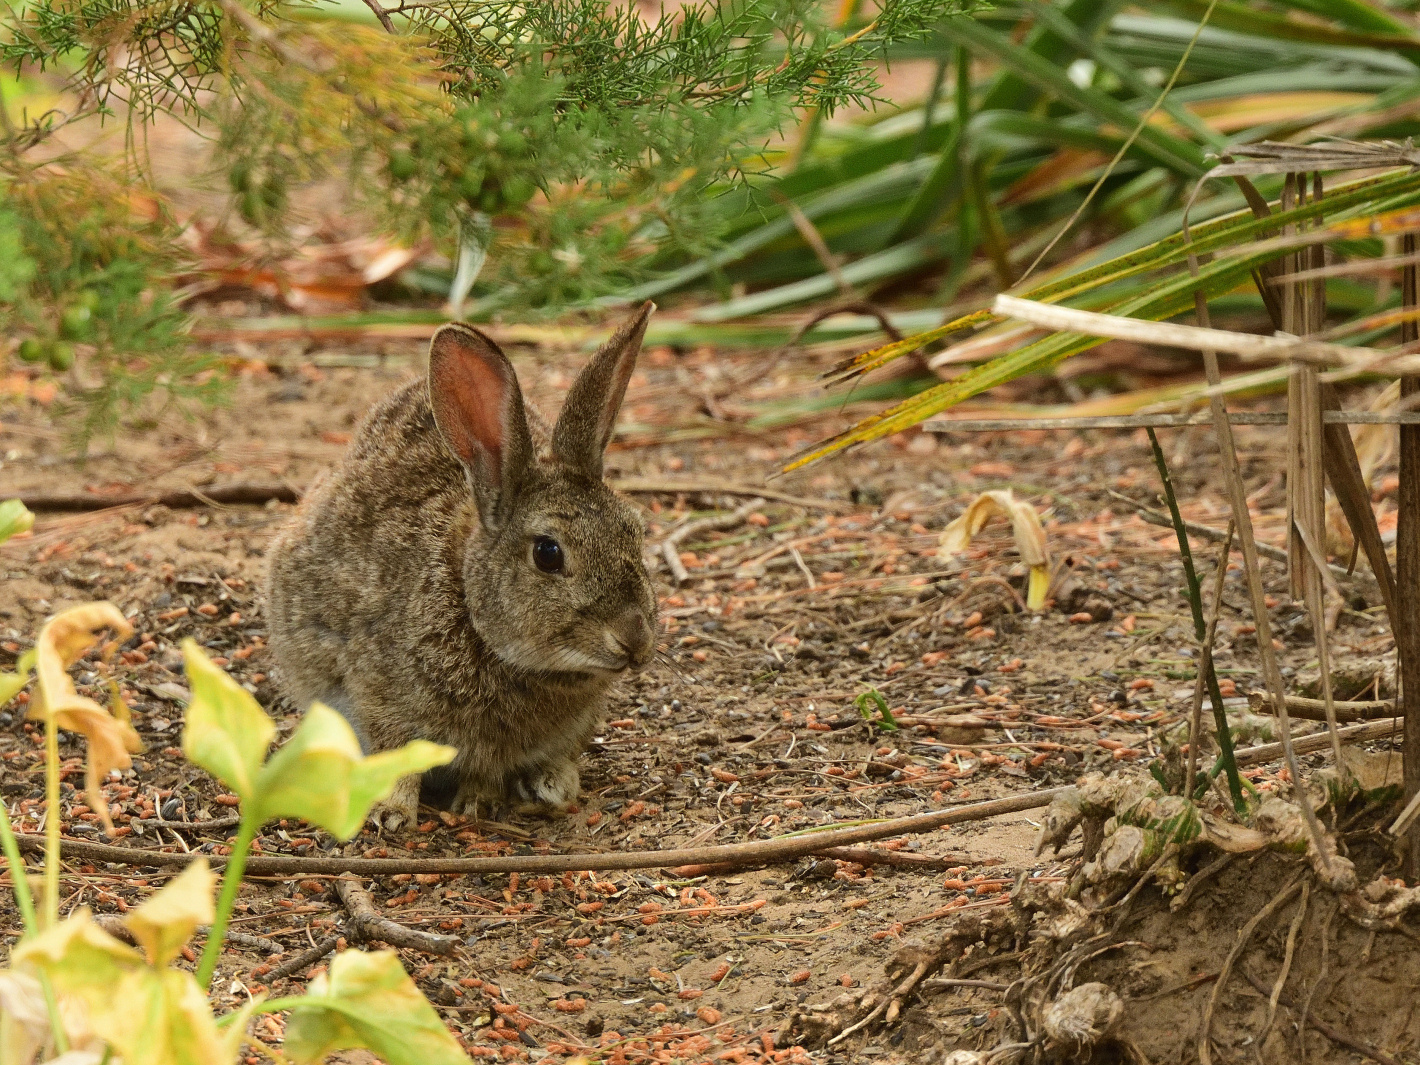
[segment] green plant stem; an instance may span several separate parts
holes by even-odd
[[[249,850],[260,826],[259,820],[252,817],[245,812],[227,864],[224,871],[221,891],[212,923],[196,974],[197,981],[204,990],[208,987],[221,950],[230,916],[234,908]]]
[[[1206,638],[1207,628],[1204,618],[1201,587],[1195,569],[1187,534],[1179,508],[1166,461],[1154,430],[1148,427],[1147,432],[1178,542],[1187,584],[1187,592],[1197,638],[1201,642]],[[1240,814],[1245,810],[1242,785],[1236,762],[1230,730],[1216,672],[1208,661],[1204,679],[1213,709],[1220,750],[1219,761],[1226,773],[1230,791],[1235,807]],[[1190,781],[1186,785],[1191,795],[1194,782]],[[1200,668],[1204,665],[1200,651]]]
[[[305,996],[287,996],[260,1001],[255,1008],[254,1014],[270,1014],[280,1012],[294,1008],[303,1004],[310,1005],[310,1000]],[[220,1028],[228,1027],[239,1016],[240,1012],[235,1010],[216,1018],[215,1023]]]
[[[3,815],[0,819],[0,843],[10,871],[17,906],[27,935],[32,936],[38,934],[38,923],[25,865],[19,850],[7,809],[0,805]]]
[[[44,928],[51,928],[58,923],[58,905],[60,848],[58,725],[51,713],[46,719],[46,851],[44,871]],[[0,838],[8,863],[17,900],[28,935],[36,934],[40,927],[31,896],[25,866],[20,855],[6,808],[0,822]],[[45,1002],[56,1054],[61,1055],[67,1053],[69,1046],[53,987],[47,973],[40,971],[38,977]]]
[[[19,850],[7,809],[0,803],[0,845],[3,849],[12,880],[12,885],[26,935],[31,936],[38,934],[38,922],[25,864]],[[66,1033],[63,1028],[54,991],[47,974],[41,971],[38,975],[45,1001],[56,1050],[59,1055],[69,1050]]]
[[[45,928],[53,928],[58,922],[59,873],[61,859],[60,844],[61,831],[58,738],[58,724],[52,712],[46,715],[45,738],[46,780],[46,844],[43,903]]]

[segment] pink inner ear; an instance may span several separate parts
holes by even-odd
[[[465,344],[455,333],[442,339],[431,370],[433,381],[432,398],[439,424],[449,443],[464,463],[476,467],[485,467],[494,476],[501,467],[506,439],[506,410],[509,386],[502,367]]]

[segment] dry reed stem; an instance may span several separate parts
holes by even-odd
[[[1252,522],[1232,431],[1222,397],[1214,393],[1210,400],[1227,487],[1239,538],[1256,629],[1256,636],[1266,686],[1279,712],[1283,748],[1288,769],[1297,785],[1296,798],[1318,855],[1328,855],[1323,832],[1301,783],[1303,779],[1293,746],[1290,723],[1285,704],[1285,688],[1272,644],[1271,629]],[[1217,351],[1207,348],[1202,352],[1208,383],[1214,387],[1222,381]],[[1195,306],[1198,320],[1205,328],[1209,321],[1208,308],[1201,290],[1195,290]],[[1188,261],[1191,274],[1197,276],[1199,262],[1191,252]]]
[[[1213,601],[1200,651],[1200,662],[1196,677],[1191,710],[1188,760],[1184,786],[1186,797],[1194,793],[1201,725],[1203,697],[1208,675],[1213,669],[1212,655],[1223,599],[1224,585],[1235,527],[1235,523],[1230,520],[1225,539],[1219,553],[1213,588]]]
[[[1325,593],[1326,563],[1317,546],[1325,543],[1325,474],[1322,390],[1317,367],[1294,362],[1288,379],[1288,465],[1287,488],[1289,573],[1292,595],[1305,603],[1317,648],[1326,718],[1338,770],[1344,773],[1333,702],[1329,645],[1325,621]],[[1323,330],[1325,322],[1324,281],[1292,282],[1291,277],[1303,269],[1319,267],[1324,263],[1324,247],[1315,243],[1282,258],[1282,269],[1274,280],[1282,290],[1282,329],[1295,337],[1306,337]],[[1303,174],[1287,174],[1280,203],[1284,212],[1307,202],[1307,177]],[[1315,175],[1312,193],[1313,203],[1322,198],[1321,176]],[[1298,227],[1286,226],[1283,235],[1296,235]]]

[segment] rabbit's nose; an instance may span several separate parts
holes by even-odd
[[[610,625],[610,633],[613,639],[626,654],[632,665],[641,665],[648,659],[651,649],[653,634],[649,624],[641,612],[633,610],[625,612]]]

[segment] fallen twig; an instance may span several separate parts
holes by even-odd
[[[1404,716],[1394,700],[1339,701],[1333,703],[1337,720],[1344,722],[1370,721]],[[1296,696],[1286,696],[1287,711],[1293,716],[1301,719],[1325,721],[1324,701]],[[1263,691],[1248,692],[1249,708],[1256,713],[1270,714],[1275,712],[1275,707]]]
[[[1358,724],[1337,730],[1337,735],[1342,743],[1360,743],[1400,735],[1403,731],[1403,722],[1399,719],[1386,719]],[[1282,743],[1269,743],[1239,750],[1237,754],[1239,766],[1274,761],[1284,754]],[[1319,733],[1314,735],[1298,738],[1293,741],[1293,748],[1297,754],[1307,754],[1329,749],[1331,745],[1330,734]]]
[[[853,845],[1045,807],[1066,790],[1062,786],[863,825],[780,836],[760,841],[688,849],[460,858],[365,858],[337,855],[310,857],[253,855],[245,863],[248,876],[296,876],[353,874],[366,877],[408,872],[461,874],[542,873],[668,868],[694,864],[734,863],[736,868],[788,861],[835,847]],[[62,839],[62,856],[72,859],[137,866],[182,867],[200,855],[158,851]],[[43,853],[45,838],[34,834],[16,834],[21,852]],[[213,855],[203,855],[215,869],[225,866],[226,858]]]
[[[260,505],[273,500],[284,503],[297,503],[304,490],[282,482],[239,482],[233,484],[107,496],[84,493],[35,493],[19,497],[29,509],[36,512],[86,512],[124,506],[145,505],[163,505],[172,508],[191,508],[213,505]],[[758,497],[816,510],[841,511],[856,508],[849,502],[803,497],[765,487],[729,482],[690,480],[665,480],[641,478],[621,478],[607,481],[613,489],[630,494],[704,494]]]
[[[37,512],[86,512],[124,506],[147,505],[161,505],[173,508],[186,508],[219,505],[260,505],[272,500],[293,504],[300,499],[300,491],[286,483],[235,483],[169,491],[118,495],[95,495],[84,493],[36,493],[19,497],[28,509]]]
[[[737,526],[753,511],[764,505],[765,499],[757,496],[731,513],[692,521],[668,534],[661,542],[660,551],[677,584],[685,584],[692,578],[679,556],[679,545],[691,536],[703,532],[721,530]]]
[[[341,936],[332,935],[326,937],[314,946],[290,958],[263,975],[263,979],[271,983],[289,977],[318,962],[338,947]]]
[[[379,914],[369,893],[354,880],[342,879],[335,882],[336,890],[350,917],[350,928],[354,938],[364,941],[380,941],[397,948],[407,948],[438,955],[452,955],[462,942],[458,937],[426,932],[409,928]]]

